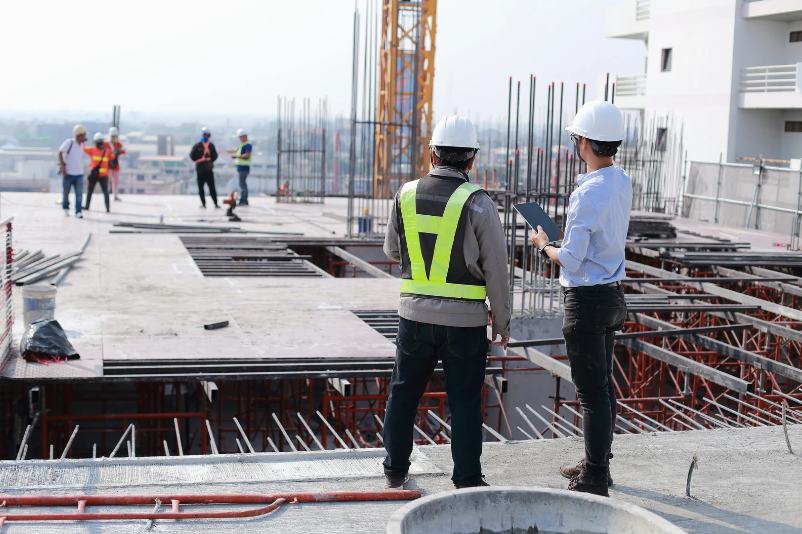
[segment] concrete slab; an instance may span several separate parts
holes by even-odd
[[[30,379],[85,379],[102,377],[102,360],[237,358],[363,358],[392,359],[395,353],[393,344],[349,311],[397,309],[400,281],[391,279],[204,277],[176,234],[109,234],[115,221],[179,224],[236,226],[253,231],[299,232],[308,237],[343,237],[347,228],[341,219],[346,207],[346,199],[330,199],[324,204],[276,204],[273,197],[256,197],[241,213],[244,222],[229,225],[221,210],[201,209],[193,196],[123,196],[123,202],[114,203],[110,214],[93,210],[85,213],[84,220],[63,216],[58,195],[37,193],[4,193],[0,201],[3,215],[14,215],[14,248],[44,251],[49,254],[69,252],[78,249],[90,231],[93,236],[82,258],[58,289],[56,315],[83,359],[54,366],[10,361],[3,376]],[[230,327],[206,332],[202,324],[227,319]],[[22,321],[19,317],[13,333],[17,340],[22,334]],[[15,289],[15,305],[20,315],[22,293]]]
[[[780,427],[616,436],[612,471],[617,485],[611,489],[611,497],[649,509],[693,534],[802,534],[802,510],[799,505],[802,494],[802,456],[789,454]],[[404,503],[378,503],[286,505],[270,516],[245,520],[157,521],[149,533],[235,533],[280,532],[285,534],[316,533],[384,533],[389,516]],[[482,462],[489,483],[506,486],[565,488],[567,481],[556,471],[561,463],[573,462],[582,456],[583,444],[577,439],[485,444]],[[383,479],[377,462],[370,473],[357,478],[341,476],[322,463],[316,475],[302,480],[295,474],[254,480],[258,477],[225,481],[212,477],[179,489],[183,493],[261,493],[299,491],[361,491],[382,489]],[[23,493],[44,495],[81,493],[88,494],[161,494],[174,492],[177,488],[157,483],[162,478],[154,474],[156,484],[132,484],[122,487],[106,487],[96,478],[75,478],[77,486],[53,488],[45,477],[37,484],[0,488],[4,495]],[[452,466],[449,446],[424,446],[418,450],[441,472],[414,475],[406,489],[420,488],[426,495],[453,489],[449,475]],[[64,534],[144,533],[145,522],[133,523],[59,523],[58,530]],[[53,525],[16,523],[5,525],[4,534],[53,532]],[[699,470],[694,474],[690,499],[684,495],[688,468],[694,453],[699,456]],[[802,424],[790,427],[790,441],[802,447]],[[150,460],[130,460],[153,463],[152,470],[159,470],[175,459],[154,462]],[[257,464],[288,455],[257,455]],[[380,456],[381,449],[349,453]],[[262,466],[261,472],[279,472],[276,468]],[[226,457],[217,461],[237,462]]]

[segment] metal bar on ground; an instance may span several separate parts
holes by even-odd
[[[271,413],[271,416],[278,426],[280,431],[284,437],[286,442],[288,443],[293,452],[297,452],[297,448],[295,446],[281,423],[275,413]],[[248,445],[251,452],[254,452],[252,448]],[[237,426],[239,427],[239,423]],[[246,441],[247,443],[247,438]]]
[[[79,425],[76,425],[67,443],[63,452],[60,457],[60,460],[64,460],[66,457],[75,438],[77,434],[79,429]]]
[[[300,412],[296,412],[299,420],[306,430],[312,439],[319,448],[321,450],[326,450],[321,443],[317,438],[315,434],[309,426],[303,417]]]
[[[332,433],[335,438],[340,444],[344,449],[349,449],[349,448],[343,439],[339,435],[325,418],[318,410],[316,413],[321,420],[327,427]]]
[[[182,445],[180,432],[179,428],[178,419],[174,417],[174,424],[177,442],[178,452],[179,450],[179,456],[183,456],[183,449]]]
[[[251,445],[249,440],[238,420],[235,416],[233,419],[250,453],[254,453],[255,452]],[[291,443],[291,446],[294,450],[294,447]],[[283,426],[282,429],[283,431]]]
[[[213,432],[208,418],[205,422],[207,429],[211,447],[213,455],[217,455],[219,454]]]

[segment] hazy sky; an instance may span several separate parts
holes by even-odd
[[[4,1],[2,10],[0,108],[4,112],[64,112],[67,116],[79,111],[109,114],[113,104],[121,104],[124,123],[126,112],[180,114],[202,118],[214,116],[274,115],[278,94],[316,99],[328,95],[332,113],[349,113],[354,0],[239,0],[232,2],[173,0],[118,0],[98,3],[28,0],[24,2]],[[597,80],[606,72],[625,74],[642,72],[643,44],[637,41],[606,40],[603,36],[605,6],[620,0],[438,0],[434,114],[440,116],[453,111],[486,117],[506,114],[506,90],[509,76],[528,82],[529,74],[535,74],[544,89],[546,81],[566,82],[572,89],[577,81],[588,83],[589,96],[596,94]],[[366,0],[357,0],[363,14]]]

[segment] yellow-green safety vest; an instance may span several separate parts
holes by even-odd
[[[249,141],[245,141],[247,142],[241,144],[238,148],[236,155],[237,157],[235,161],[236,165],[241,166],[251,166],[252,152],[251,153],[251,157],[248,159],[241,159],[243,147],[247,144],[249,144]]]
[[[411,270],[411,279],[402,279],[401,286],[402,293],[431,297],[463,299],[484,301],[486,297],[486,287],[482,286],[446,283],[456,232],[464,205],[468,202],[472,194],[481,189],[469,183],[461,184],[448,200],[443,216],[418,215],[416,208],[416,192],[419,179],[407,183],[403,186],[400,197],[400,205],[407,248]],[[437,234],[436,242],[429,276],[427,277],[420,241],[419,233]]]

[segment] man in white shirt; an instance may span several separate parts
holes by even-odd
[[[63,197],[62,206],[65,216],[69,216],[69,197],[70,189],[74,187],[75,195],[76,218],[82,218],[82,199],[83,191],[84,171],[82,159],[83,152],[83,145],[86,139],[86,129],[81,125],[76,125],[73,130],[74,137],[65,141],[60,147],[59,152],[60,174],[62,175],[63,191]]]
[[[563,287],[564,311],[563,331],[573,380],[583,412],[583,435],[585,443],[585,458],[576,466],[563,466],[560,472],[571,479],[569,490],[609,496],[608,487],[613,483],[608,469],[617,408],[613,375],[613,350],[615,342],[615,332],[623,328],[627,310],[621,281],[625,276],[625,248],[632,203],[632,186],[629,176],[613,163],[613,158],[624,137],[623,118],[617,107],[605,101],[593,101],[583,106],[568,129],[581,157],[587,164],[587,173],[578,177],[577,186],[570,198],[564,239],[561,248],[554,242],[550,242],[541,227],[532,232],[532,241],[541,254],[560,266],[560,283]]]

